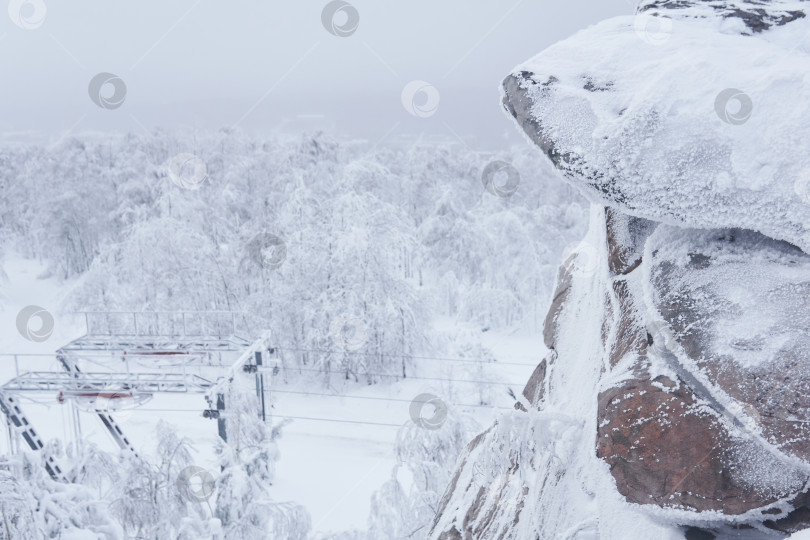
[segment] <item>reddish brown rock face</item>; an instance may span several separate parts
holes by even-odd
[[[541,402],[545,393],[545,379],[549,360],[553,361],[554,352],[548,358],[543,360],[537,367],[524,388],[522,394],[531,405],[539,408]],[[520,403],[516,403],[515,408],[526,411],[525,407]]]
[[[673,381],[660,377],[655,380],[639,377],[601,394],[599,400],[599,422],[597,455],[609,465],[618,489],[629,502],[685,509],[699,512],[716,511],[729,515],[736,515],[777,502],[802,488],[802,478],[797,475],[793,484],[764,492],[734,473],[735,454],[753,454],[760,460],[770,460],[768,467],[776,469],[780,465],[766,452],[755,448],[745,441],[731,438],[714,411],[706,410],[694,393],[682,380],[677,388]]]
[[[717,473],[724,468],[718,459],[719,449],[727,440],[721,434],[720,424],[710,415],[697,411],[695,396],[685,386],[677,389],[672,381],[661,378],[656,383],[672,388],[668,393],[648,379],[636,379],[601,394],[599,402],[600,407],[597,455],[609,464],[619,490],[629,501],[640,504],[677,505],[696,510],[731,510],[735,513],[741,513],[759,505],[761,501],[757,500],[747,504],[739,498],[739,490],[733,494],[727,492],[729,481]],[[734,509],[723,505],[723,498],[734,502]]]
[[[740,231],[702,232],[671,234],[665,229],[652,241],[656,247],[646,274],[653,287],[655,308],[670,327],[681,354],[693,362],[694,370],[704,376],[708,386],[726,395],[737,404],[738,414],[745,417],[755,435],[762,435],[763,443],[772,445],[782,452],[810,463],[810,334],[810,310],[806,306],[810,294],[810,257],[789,244],[768,239],[755,233]]]
[[[657,223],[643,219],[625,215],[606,207],[605,211],[608,254],[608,265],[612,275],[625,275],[636,269],[642,263],[642,253],[645,241],[658,225]]]
[[[622,261],[621,253],[640,253],[641,248],[632,245],[621,248],[614,245],[608,249],[618,278],[613,280],[613,309],[608,311],[605,334],[611,370],[627,373],[621,383],[599,393],[597,455],[609,465],[618,489],[630,502],[691,510],[696,512],[717,511],[727,515],[737,515],[767,506],[795,495],[803,489],[807,476],[763,442],[738,428],[739,415],[724,405],[724,395],[737,396],[752,410],[757,406],[756,395],[785,394],[785,383],[774,384],[773,375],[746,378],[731,359],[713,359],[705,330],[710,323],[696,316],[702,306],[722,321],[722,314],[716,306],[727,306],[729,302],[714,302],[702,288],[700,300],[681,291],[673,281],[661,278],[652,280],[652,289],[668,300],[665,319],[682,331],[674,335],[671,342],[650,347],[650,342],[665,337],[647,335],[649,311],[640,282],[651,261]],[[694,274],[711,267],[710,257],[695,255],[682,275],[686,283],[694,283]],[[632,238],[626,231],[614,230],[629,223],[608,214],[607,241],[616,245],[615,238]],[[686,341],[698,366],[705,366],[708,378],[677,356],[678,341]],[[664,268],[663,274],[671,277],[677,274],[672,263],[658,261],[664,254],[650,256]],[[808,450],[808,443],[794,437],[789,442]],[[662,364],[673,373],[672,377],[657,374]],[[795,405],[799,397],[778,401]],[[749,391],[759,385],[759,392]],[[782,435],[787,439],[793,431]]]
[[[558,332],[558,319],[566,300],[570,294],[572,276],[570,270],[572,262],[573,256],[560,267],[557,277],[557,283],[550,307],[545,319],[543,332],[544,344],[551,350],[555,349],[556,336]]]

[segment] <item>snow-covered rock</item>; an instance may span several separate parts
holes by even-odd
[[[731,1],[661,0],[643,2],[636,17],[611,18],[551,47],[518,67],[504,82],[504,104],[526,133],[591,201],[612,206],[627,214],[670,224],[704,228],[744,227],[795,244],[810,253],[810,64],[810,41],[803,39],[810,30],[810,20],[804,15],[810,4],[800,1]]]
[[[691,230],[661,225],[644,242],[645,250],[637,271],[613,280],[614,301],[618,308],[607,327],[610,369],[603,379],[599,400],[598,454],[610,467],[618,489],[632,503],[657,506],[676,513],[681,523],[766,522],[769,528],[791,533],[798,516],[794,509],[804,507],[810,470],[806,424],[810,418],[807,367],[810,357],[804,326],[810,313],[803,305],[801,290],[810,285],[810,257],[794,246],[748,231],[733,230],[715,231]]]
[[[553,46],[519,68],[504,81],[504,105],[528,136],[594,204],[589,235],[562,266],[543,335],[550,352],[532,375],[515,409],[470,444],[441,503],[430,538],[434,540],[562,538],[781,538],[810,527],[810,333],[810,143],[810,55],[808,2],[788,0],[644,0],[636,16],[608,20]]]
[[[748,34],[764,31],[774,26],[780,26],[807,16],[805,0],[773,0],[767,1],[747,0],[644,0],[638,6],[637,12],[663,17],[669,17],[676,16],[680,18],[690,17],[722,19],[720,20],[737,19],[743,23],[747,28],[742,32]],[[677,14],[673,15],[672,10],[677,10]]]
[[[631,538],[676,539],[675,528],[648,515],[637,513],[617,489],[608,467],[596,454],[596,435],[598,427],[598,396],[608,354],[602,335],[610,278],[604,209],[594,207],[589,235],[564,263],[558,278],[555,301],[546,320],[546,339],[551,351],[532,376],[515,411],[501,417],[496,424],[470,443],[441,502],[430,538],[435,540],[484,539],[494,538],[519,540],[539,538]]]
[[[746,435],[773,446],[773,451],[810,463],[810,332],[810,311],[807,300],[810,296],[810,257],[790,244],[773,240],[751,231],[729,230],[711,231],[687,230],[662,225],[652,236],[646,246],[645,281],[649,283],[646,301],[651,318],[664,320],[674,339],[670,345],[684,369],[688,369],[725,409],[736,412]]]
[[[545,340],[551,351],[531,377],[515,410],[471,442],[441,503],[431,538],[438,540],[466,538],[530,539],[533,530],[542,538],[678,538],[689,528],[719,535],[742,533],[744,538],[779,538],[808,526],[810,468],[805,423],[810,417],[807,395],[807,334],[798,329],[807,323],[800,290],[810,281],[810,257],[791,245],[748,231],[701,231],[655,224],[595,207],[591,231],[581,246],[562,266],[546,324]],[[758,320],[753,312],[759,304],[763,316],[760,337],[743,323]]]

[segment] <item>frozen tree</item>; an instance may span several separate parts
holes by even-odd
[[[5,471],[0,471],[0,540],[10,540],[18,538],[36,538],[39,534],[36,512],[36,501],[26,486],[22,485],[13,475]]]
[[[17,466],[21,474],[15,477],[20,485],[20,490],[31,495],[35,499],[37,529],[42,533],[35,537],[59,538],[73,534],[97,535],[110,540],[118,540],[122,538],[121,527],[112,519],[107,510],[108,503],[99,497],[93,489],[78,483],[69,483],[53,480],[46,472],[41,459],[47,459],[47,454],[33,455],[27,451],[21,454],[22,461]]]
[[[373,495],[368,534],[368,539],[387,538],[407,538],[420,539],[425,537],[433,521],[439,502],[450,479],[453,466],[465,447],[475,426],[470,419],[458,416],[451,410],[443,424],[437,429],[428,429],[411,422],[400,428],[395,445],[397,464],[392,471],[392,477]]]
[[[279,456],[275,438],[278,434],[268,429],[257,414],[259,406],[248,377],[235,375],[228,385],[225,394],[226,409],[225,416],[228,443],[220,442],[217,449],[221,468],[221,473],[216,481],[217,490],[215,515],[221,521],[224,539],[262,540],[266,538],[282,538],[292,540],[305,540],[311,527],[309,515],[303,507],[293,503],[277,503],[270,498],[270,490],[273,480],[276,462]]]
[[[166,538],[208,538],[216,527],[212,521],[211,510],[204,500],[186,496],[182,488],[182,472],[192,465],[191,449],[189,441],[178,437],[175,428],[161,421],[156,428],[157,446],[154,461],[129,454],[122,454],[118,466],[120,472],[112,488],[111,501],[111,510],[128,534],[137,538],[159,539]]]

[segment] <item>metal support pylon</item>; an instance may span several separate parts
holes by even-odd
[[[40,451],[44,448],[44,444],[38,435],[13,396],[0,392],[0,408],[9,420],[13,430],[20,434],[24,440],[33,451]],[[52,457],[48,456],[44,466],[52,479],[60,481],[65,481],[66,479],[60,467]]]

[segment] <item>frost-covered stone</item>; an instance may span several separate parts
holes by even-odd
[[[665,223],[704,228],[744,227],[795,244],[810,253],[810,58],[810,44],[803,39],[810,30],[810,19],[804,16],[808,2],[736,1],[718,2],[676,1],[644,2],[638,16],[611,18],[551,47],[520,66],[504,81],[504,104],[526,133],[591,201],[606,204],[634,216]]]
[[[810,472],[810,308],[810,257],[793,246],[749,231],[731,230],[712,231],[686,230],[663,226],[652,235],[646,247],[648,263],[645,267],[645,280],[650,283],[647,300],[652,317],[664,320],[673,334],[671,348],[679,363],[699,380],[735,421],[742,437],[758,439],[786,462],[790,456],[800,459]]]
[[[810,257],[794,246],[750,231],[693,230],[647,223],[606,210],[586,240],[599,255],[593,275],[572,272],[581,251],[564,262],[546,329],[552,351],[532,376],[516,411],[471,443],[442,502],[431,538],[445,540],[461,538],[529,538],[526,531],[542,531],[538,538],[562,537],[578,527],[595,538],[649,538],[649,531],[670,522],[713,532],[755,529],[758,538],[777,538],[810,525],[807,489],[810,478],[809,441],[805,432],[810,413],[808,398],[808,313],[804,306],[810,274]],[[492,471],[501,470],[496,483],[475,483],[476,470]],[[592,503],[573,503],[580,513],[565,512],[553,505],[559,500],[576,501],[584,497]],[[638,528],[617,531],[614,523],[635,520]],[[572,439],[585,447],[570,448]]]
[[[705,18],[738,19],[743,23],[748,30],[743,33],[752,33],[761,32],[775,26],[780,26],[805,17],[807,6],[804,0],[773,0],[769,1],[757,0],[643,0],[638,7],[638,12],[657,16],[686,18],[687,17]],[[677,10],[674,14],[671,10]]]
[[[677,538],[689,528],[691,538],[779,538],[810,526],[810,281],[810,78],[808,2],[796,0],[644,0],[635,18],[610,19],[554,46],[518,68],[504,83],[504,105],[531,139],[594,204],[588,237],[563,264],[543,335],[550,352],[534,372],[515,409],[470,444],[443,499],[430,536],[431,540],[559,538]],[[480,470],[500,472],[489,482],[476,481]]]
[[[535,371],[515,411],[501,417],[495,425],[470,443],[442,500],[429,539],[438,540],[492,538],[516,540],[555,538],[666,538],[667,527],[632,509],[616,488],[615,481],[596,452],[598,424],[598,397],[608,355],[604,340],[605,320],[618,308],[609,301],[610,275],[606,237],[605,212],[595,207],[592,214],[591,232],[564,263],[558,278],[557,299],[546,321],[546,333],[553,348],[543,367]],[[633,235],[618,233],[616,238],[626,238]]]

